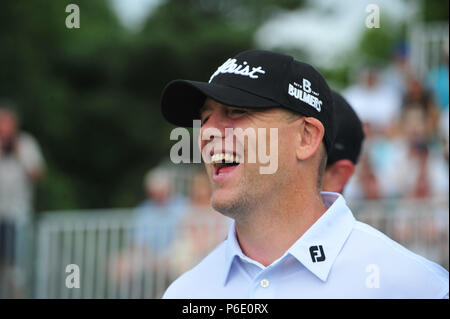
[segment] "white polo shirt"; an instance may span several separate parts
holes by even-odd
[[[234,222],[232,223],[227,239],[222,243],[196,266],[173,282],[164,294],[163,298],[189,299],[202,298],[238,299],[251,298],[448,298],[449,284],[449,274],[444,268],[408,250],[369,225],[356,221],[342,196],[336,193],[322,192],[322,197],[328,209],[281,257],[266,267],[244,255],[236,239]]]

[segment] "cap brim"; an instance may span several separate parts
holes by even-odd
[[[162,92],[161,103],[162,113],[166,120],[175,125],[186,127],[191,127],[194,119],[200,119],[199,111],[205,102],[206,96],[220,103],[231,106],[247,108],[267,108],[280,106],[279,104],[269,99],[232,87],[212,83],[183,80],[176,80],[169,83]]]

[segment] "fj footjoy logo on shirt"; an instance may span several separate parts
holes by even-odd
[[[303,77],[302,84],[296,83],[298,82],[289,83],[288,90],[288,94],[299,100],[304,102],[316,109],[319,113],[321,111],[322,101],[318,98],[319,94],[311,89],[311,82]]]
[[[318,245],[320,246],[311,246],[309,249],[311,256],[313,262],[320,262],[324,261],[326,257],[325,256],[322,245]],[[320,252],[320,255],[317,253]]]
[[[241,64],[236,64],[237,60],[229,58],[226,62],[221,65],[212,75],[210,78],[209,83],[212,81],[215,76],[226,73],[235,74],[248,77],[254,79],[258,79],[258,74],[265,74],[265,70],[263,70],[261,66],[255,67],[250,67],[247,61],[245,61]]]

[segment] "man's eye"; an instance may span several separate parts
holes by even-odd
[[[206,115],[208,116],[204,116],[201,120],[201,125],[204,125],[208,120],[210,116],[211,115]]]
[[[231,110],[230,110],[229,114],[232,115],[239,115],[244,114],[248,111],[244,110],[238,109],[233,109]]]

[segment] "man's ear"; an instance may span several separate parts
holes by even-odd
[[[324,128],[322,123],[318,120],[314,118],[310,117],[304,117],[303,122],[299,131],[299,143],[297,147],[296,155],[299,160],[305,160],[312,157],[315,153],[319,151],[320,147],[324,134]]]
[[[325,191],[342,193],[343,190],[348,181],[353,174],[355,170],[355,165],[351,161],[346,159],[342,159],[334,163],[326,169],[323,180],[322,185],[322,190]]]

